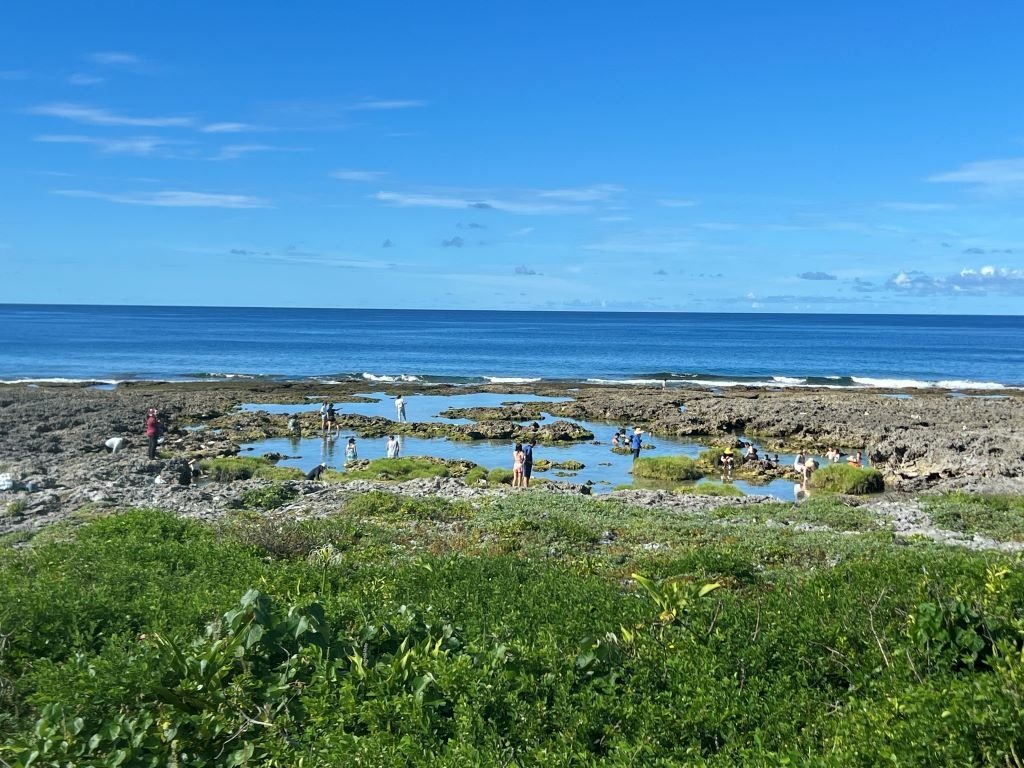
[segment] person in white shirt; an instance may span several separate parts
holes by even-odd
[[[403,396],[399,395],[395,400],[395,406],[396,408],[398,421],[402,422],[406,422],[406,417],[405,402]]]
[[[399,457],[400,449],[400,444],[395,435],[390,435],[387,441],[386,450],[387,458],[394,459]]]

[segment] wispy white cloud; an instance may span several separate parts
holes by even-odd
[[[493,210],[522,215],[544,215],[581,212],[588,210],[584,207],[534,201],[530,200],[516,201],[483,196],[475,198],[438,194],[404,193],[383,191],[375,194],[373,198],[381,202],[401,207],[426,207],[448,209],[464,209]]]
[[[538,193],[540,197],[556,199],[574,202],[593,202],[605,200],[618,193],[624,191],[624,187],[613,184],[600,184],[589,186],[548,190],[543,190]]]
[[[135,54],[126,52],[120,52],[109,51],[105,52],[98,52],[90,54],[87,59],[97,64],[109,66],[137,66],[144,63],[143,59]]]
[[[945,276],[934,276],[918,270],[902,270],[892,275],[885,285],[886,289],[904,293],[924,295],[986,295],[992,293],[1019,296],[1024,296],[1024,270],[986,265],[979,268],[966,267],[956,274]]]
[[[262,198],[247,195],[212,193],[190,191],[172,190],[147,193],[106,193],[89,190],[71,189],[50,190],[54,194],[71,197],[97,199],[120,204],[162,207],[191,207],[241,209],[260,208],[270,207],[270,202]]]
[[[304,148],[292,147],[285,147],[263,144],[234,144],[222,147],[218,155],[212,158],[216,160],[234,160],[250,154],[273,152],[299,152],[308,151]]]
[[[932,212],[950,211],[956,209],[956,205],[945,203],[898,202],[888,202],[880,204],[882,208],[903,212],[919,212],[923,213]]]
[[[104,108],[68,103],[52,103],[30,107],[25,111],[31,114],[61,118],[84,124],[107,126],[153,127],[188,127],[195,124],[195,119],[190,117],[176,116],[136,117],[119,114]]]
[[[1004,158],[966,163],[956,170],[935,174],[926,179],[931,182],[948,183],[962,183],[992,189],[1004,189],[1010,187],[1024,186],[1024,158]]]
[[[381,180],[389,174],[384,171],[360,170],[350,169],[339,169],[328,174],[333,178],[345,181],[358,182],[373,182]]]
[[[685,237],[686,232],[675,230],[650,230],[624,234],[581,246],[584,250],[603,253],[618,254],[668,255],[690,252],[698,243]]]
[[[411,99],[397,99],[393,100],[367,100],[351,105],[348,109],[359,111],[363,110],[376,111],[390,111],[424,107],[429,103],[425,100]]]
[[[608,216],[597,217],[597,221],[605,223],[619,223],[632,221],[632,217],[623,215],[612,215]]]
[[[235,133],[265,131],[269,129],[257,125],[241,122],[215,122],[202,126],[199,130],[205,133]]]
[[[698,205],[698,202],[690,199],[663,198],[656,201],[659,206],[670,208],[689,208]]]
[[[0,81],[10,81],[10,82],[27,80],[31,78],[31,73],[27,70],[0,70]]]
[[[75,73],[68,77],[68,83],[72,85],[83,86],[90,86],[99,85],[105,82],[105,78],[99,76],[83,73]]]
[[[146,136],[128,137],[112,139],[78,135],[64,135],[41,135],[34,137],[34,141],[48,143],[82,144],[91,145],[101,152],[107,154],[123,154],[139,156],[151,156],[159,154],[166,154],[170,147],[184,145],[190,142],[169,140],[153,136]]]

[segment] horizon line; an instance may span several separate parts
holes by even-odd
[[[46,302],[0,302],[0,307],[72,307],[95,308],[170,309],[281,310],[319,311],[414,312],[516,313],[529,314],[617,314],[690,315],[806,316],[916,317],[969,317],[1024,318],[1024,314],[972,313],[876,312],[787,312],[750,310],[746,311],[678,310],[566,309],[491,309],[445,308],[381,307],[322,307],[300,306],[217,305],[187,304],[101,304],[81,302],[50,303]]]

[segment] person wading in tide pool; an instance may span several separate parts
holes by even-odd
[[[390,435],[386,444],[386,455],[388,459],[396,459],[399,457],[400,449],[400,443],[395,435]]]
[[[635,429],[630,441],[630,447],[634,462],[639,458],[642,445],[642,437],[643,431],[638,427]]]
[[[397,420],[400,422],[406,422],[406,415],[405,402],[403,396],[400,395],[395,398],[395,406],[397,414]]]

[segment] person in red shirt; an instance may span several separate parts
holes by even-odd
[[[162,426],[159,420],[157,409],[151,408],[148,412],[146,422],[146,433],[148,441],[148,458],[153,461],[156,457],[156,451],[158,439],[162,433]]]

